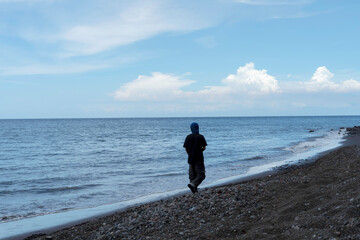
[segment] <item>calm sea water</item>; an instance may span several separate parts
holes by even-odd
[[[201,132],[209,143],[207,149],[204,153],[207,173],[204,185],[223,178],[246,173],[250,168],[293,157],[305,152],[325,148],[331,139],[339,139],[339,128],[359,125],[360,117],[354,116],[343,117],[258,117],[224,118],[169,118],[125,119],[62,119],[40,120],[0,120],[0,222],[16,221],[20,219],[72,209],[93,207],[132,199],[153,193],[163,192],[186,187],[188,181],[187,170],[187,156],[182,146],[186,135],[190,133],[189,125],[194,121],[199,123]]]

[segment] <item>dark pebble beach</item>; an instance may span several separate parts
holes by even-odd
[[[90,220],[81,224],[54,232],[34,235],[26,239],[155,239],[295,239],[360,239],[360,153],[359,134],[351,128],[344,146],[327,153],[311,163],[279,169],[277,173],[248,181],[210,189],[202,189],[196,194],[191,193],[135,207],[104,217]]]

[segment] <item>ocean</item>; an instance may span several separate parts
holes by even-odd
[[[124,202],[128,203],[155,194],[158,198],[176,190],[187,191],[188,177],[187,155],[183,147],[184,139],[190,132],[190,124],[195,121],[200,125],[200,133],[204,135],[208,144],[205,152],[206,178],[200,188],[244,176],[255,169],[266,170],[266,166],[276,166],[286,163],[293,163],[339,145],[345,132],[339,128],[359,125],[360,116],[328,116],[326,117],[235,117],[191,118],[149,118],[107,119],[54,119],[0,120],[0,231],[8,231],[7,227],[15,222],[17,226],[23,222],[35,222],[39,217],[66,212],[68,214],[79,209],[84,210]]]

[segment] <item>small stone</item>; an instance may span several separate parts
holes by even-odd
[[[295,225],[293,225],[292,228],[296,230],[299,230],[301,228],[299,226]]]
[[[197,209],[196,207],[193,207],[189,209],[189,211],[193,211]]]

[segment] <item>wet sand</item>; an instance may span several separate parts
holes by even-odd
[[[360,239],[360,137],[357,135],[348,137],[343,147],[339,148],[324,155],[311,164],[283,168],[277,173],[269,176],[240,183],[209,189],[203,189],[197,194],[188,194],[134,207],[122,212],[96,219],[55,232],[30,237],[29,239],[277,239]]]

